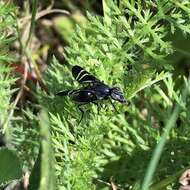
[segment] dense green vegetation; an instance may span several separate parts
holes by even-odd
[[[111,189],[155,190],[162,189],[179,189],[178,178],[190,165],[189,155],[190,119],[189,111],[190,105],[189,63],[190,33],[190,1],[162,0],[156,1],[122,0],[118,1],[104,0],[100,3],[93,1],[78,2],[72,1],[48,2],[26,1],[23,5],[18,2],[14,4],[6,3],[0,3],[1,34],[0,41],[0,90],[0,123],[1,135],[0,140],[5,147],[0,149],[0,184],[2,188],[9,187],[13,189],[25,187],[32,190],[41,189],[89,190],[98,189],[102,190]],[[69,97],[60,97],[54,95],[61,90],[78,88],[79,84],[74,80],[71,74],[71,67],[78,64],[110,86],[118,86],[123,90],[128,103],[127,105],[114,102],[118,111],[114,110],[109,101],[100,101],[101,107],[100,112],[95,104],[84,105],[85,116],[79,125],[81,114],[76,105]]]

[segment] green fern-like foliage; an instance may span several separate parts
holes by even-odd
[[[11,75],[11,70],[9,66],[8,67],[8,62],[10,62],[11,58],[8,54],[9,45],[10,45],[13,40],[14,39],[8,36],[9,31],[13,29],[15,24],[15,19],[14,19],[12,14],[14,13],[14,7],[9,4],[5,4],[1,2],[0,5],[0,17],[1,21],[0,26],[0,37],[1,35],[0,42],[0,89],[1,93],[0,94],[0,100],[1,104],[0,107],[0,125],[4,124],[6,122],[8,115],[8,110],[10,110],[11,109],[10,98],[14,90],[11,90],[11,86],[15,81]]]
[[[118,5],[111,0],[103,0],[104,18],[87,13],[88,21],[85,26],[77,28],[66,51],[67,66],[60,65],[54,57],[51,66],[46,73],[45,80],[51,95],[37,89],[40,107],[45,110],[45,115],[40,117],[40,124],[38,124],[39,117],[34,114],[39,108],[29,104],[30,109],[24,109],[22,119],[13,122],[12,143],[24,164],[26,170],[32,170],[30,181],[36,188],[35,179],[35,172],[42,177],[38,182],[43,182],[43,177],[51,177],[45,179],[55,179],[49,174],[55,170],[56,182],[55,189],[78,190],[108,189],[114,184],[123,189],[140,189],[153,149],[161,137],[165,124],[173,111],[175,104],[180,105],[181,111],[177,119],[176,126],[168,136],[169,142],[165,147],[155,177],[152,182],[157,182],[190,164],[186,156],[188,154],[189,124],[189,98],[184,100],[181,87],[177,87],[171,74],[172,66],[169,62],[168,55],[174,53],[172,42],[168,41],[168,36],[173,34],[176,29],[182,31],[185,35],[189,35],[189,22],[190,3],[186,1],[179,2],[172,0],[148,1],[122,0]],[[53,95],[61,90],[80,88],[71,75],[71,69],[72,65],[79,65],[96,76],[110,86],[119,86],[124,91],[125,97],[131,104],[123,105],[116,103],[118,113],[114,111],[110,104],[106,101],[99,102],[103,107],[99,112],[95,105],[87,105],[83,108],[86,114],[79,125],[81,114],[74,103],[67,97],[58,97]],[[1,102],[5,102],[0,112],[4,114],[0,116],[3,123],[7,118],[7,111],[10,107],[10,86],[13,80],[9,78],[9,69],[0,67],[0,75],[3,89],[0,98]],[[1,55],[1,63],[5,61],[6,48]],[[7,12],[7,24],[12,18]],[[174,184],[169,184],[170,189],[177,189]],[[41,183],[41,187],[48,188],[48,184]],[[188,80],[184,77],[183,84],[188,84]],[[50,151],[52,142],[54,154]],[[49,155],[46,163],[42,160]],[[39,152],[39,144],[43,145]],[[31,169],[38,156],[35,166]],[[167,184],[161,189],[166,188]]]
[[[85,117],[79,126],[78,122],[80,119],[80,114],[75,104],[71,102],[69,98],[49,96],[45,94],[40,94],[40,102],[50,112],[50,119],[52,126],[52,137],[56,160],[56,165],[57,187],[63,189],[103,189],[106,185],[111,186],[110,179],[115,180],[118,185],[123,189],[134,188],[140,184],[144,176],[145,170],[151,156],[153,148],[160,137],[161,128],[165,123],[170,115],[175,102],[180,102],[180,90],[175,92],[171,75],[165,71],[160,72],[161,69],[169,69],[173,67],[166,62],[167,56],[173,52],[172,43],[167,40],[167,35],[174,33],[176,29],[180,29],[185,35],[189,34],[189,19],[190,3],[186,1],[179,3],[175,1],[148,1],[146,2],[125,0],[120,3],[119,7],[111,1],[104,1],[104,18],[92,15],[88,13],[88,24],[82,28],[77,26],[77,31],[74,35],[66,54],[68,63],[72,65],[79,65],[95,75],[109,85],[117,85],[124,89],[127,99],[137,96],[131,100],[132,104],[128,106],[118,105],[119,113],[115,113],[107,102],[104,102],[106,106],[98,113],[96,106],[90,105],[85,107],[86,112]],[[54,94],[60,90],[71,89],[78,86],[73,81],[70,71],[70,67],[60,66],[55,59],[53,65],[49,70],[47,84],[51,92]],[[179,151],[184,138],[174,129],[170,137],[172,139],[166,147],[165,157],[163,156],[154,181],[161,180],[159,176],[164,176],[169,175],[165,169],[167,162],[170,169],[169,174],[175,169],[172,167],[173,157],[169,156],[171,152],[170,146],[176,146]],[[136,94],[146,87],[151,86],[160,80],[164,80],[166,91],[165,93],[160,86],[156,85],[154,90],[145,89],[144,94]],[[188,165],[189,161],[184,158],[184,164],[177,159],[179,155],[177,151],[174,151],[175,156],[174,162],[181,166]],[[188,134],[188,130],[183,126],[181,130]],[[183,116],[186,124],[187,122],[187,117]],[[188,109],[184,109],[186,115]],[[177,138],[181,139],[179,144]]]

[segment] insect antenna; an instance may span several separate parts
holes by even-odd
[[[80,107],[84,105],[83,104],[79,104],[81,105],[78,105],[78,108],[81,113],[81,117],[79,121],[79,125],[80,124],[83,118],[84,114],[84,112],[82,108]]]

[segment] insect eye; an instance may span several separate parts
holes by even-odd
[[[120,95],[116,94],[115,93],[115,97],[116,99],[120,99]]]
[[[120,94],[119,94],[116,92],[112,92],[111,95],[112,98],[115,99],[115,100],[120,99]]]
[[[123,93],[120,89],[116,87],[115,89],[115,86],[112,90],[111,94],[111,98],[115,100],[120,102],[125,103],[126,101],[123,95]]]

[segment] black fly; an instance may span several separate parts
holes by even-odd
[[[72,70],[72,74],[75,79],[80,83],[82,84],[86,84],[86,86],[76,90],[70,90],[62,91],[56,94],[56,95],[63,96],[71,96],[71,98],[75,101],[79,103],[78,107],[82,114],[81,119],[79,123],[80,123],[83,117],[84,112],[81,107],[82,106],[89,103],[93,103],[97,105],[96,101],[101,100],[105,100],[109,99],[111,103],[114,108],[115,109],[114,105],[111,100],[112,99],[118,101],[122,103],[126,103],[127,102],[124,97],[123,92],[117,87],[111,87],[105,84],[94,76],[89,73],[79,66],[75,65],[77,66],[73,66]]]

